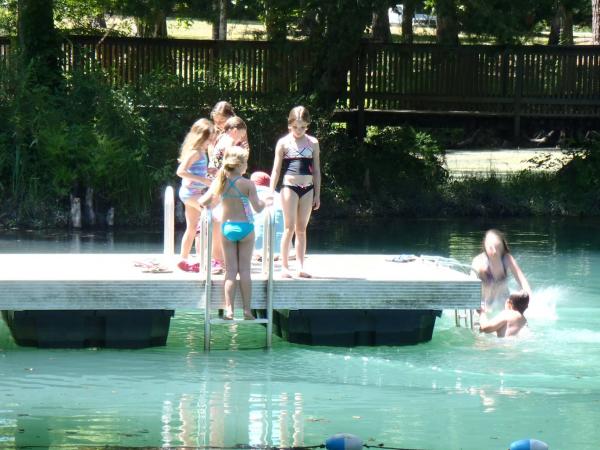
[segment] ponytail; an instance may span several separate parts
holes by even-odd
[[[240,167],[247,162],[249,154],[248,150],[238,146],[226,148],[224,153],[222,166],[217,173],[215,180],[216,185],[215,194],[220,196],[225,190],[227,175],[229,173]]]

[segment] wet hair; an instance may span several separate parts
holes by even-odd
[[[307,123],[310,123],[310,116],[308,111],[305,107],[301,106],[295,106],[290,112],[288,118],[288,125],[290,125],[296,121],[301,120]]]
[[[236,115],[234,110],[232,106],[229,102],[225,101],[218,101],[213,108],[210,114],[211,119],[214,119],[214,115],[220,115],[227,118],[233,117]]]
[[[224,125],[223,130],[226,132],[232,129],[244,130],[248,130],[247,129],[246,123],[239,117],[235,116],[228,118]]]
[[[216,176],[217,185],[215,192],[217,195],[221,195],[224,191],[228,173],[230,173],[240,167],[244,164],[247,163],[249,154],[248,150],[238,146],[234,146],[226,149],[223,158],[223,163]]]
[[[529,303],[529,294],[523,291],[519,292],[513,293],[509,296],[509,300],[512,304],[513,308],[523,314],[528,307]]]
[[[198,147],[208,140],[214,132],[214,126],[212,122],[205,118],[201,118],[194,123],[185,137],[180,149],[180,155],[177,161],[181,162],[186,156],[190,152],[198,149]]]
[[[507,242],[505,235],[500,231],[496,229],[489,229],[485,234],[482,243],[482,248],[484,253],[486,253],[485,242],[486,239],[489,234],[493,234],[494,235],[500,240],[503,245],[504,250],[503,255],[509,253],[510,253],[510,248]]]

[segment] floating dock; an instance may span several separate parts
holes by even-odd
[[[175,257],[159,254],[0,254],[0,307],[16,341],[22,345],[68,346],[69,320],[58,320],[56,314],[75,317],[81,331],[94,330],[79,346],[139,347],[165,344],[170,318],[176,310],[205,310],[205,282],[200,274],[183,272],[177,268]],[[481,305],[481,282],[473,275],[447,267],[432,258],[420,258],[407,262],[393,262],[393,255],[351,254],[309,254],[306,268],[313,278],[281,279],[275,269],[272,284],[272,301],[274,329],[277,334],[293,342],[317,345],[396,345],[417,343],[430,340],[436,316],[443,310],[473,310]],[[267,278],[258,264],[253,267],[252,308],[259,311],[266,309]],[[210,309],[216,311],[223,308],[223,275],[211,277]],[[173,272],[144,272],[145,268],[135,264],[152,261]],[[142,319],[145,311],[144,337],[135,343],[136,313]],[[41,333],[58,339],[62,327],[62,338],[57,345],[43,341]],[[123,335],[124,345],[105,335],[108,331]],[[235,303],[237,312],[242,309],[239,292]],[[57,322],[56,328],[48,332],[49,322]],[[132,330],[129,335],[118,327]]]

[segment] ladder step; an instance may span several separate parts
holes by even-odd
[[[248,324],[266,324],[270,321],[267,319],[261,319],[247,320],[234,318],[233,320],[228,320],[219,318],[215,318],[210,320],[210,325],[225,325],[234,323],[243,325]]]

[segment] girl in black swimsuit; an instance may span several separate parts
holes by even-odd
[[[301,106],[292,109],[288,118],[288,125],[289,133],[277,142],[271,179],[270,190],[274,191],[282,171],[281,199],[284,218],[284,230],[281,243],[282,277],[291,278],[288,262],[288,256],[290,243],[295,234],[296,257],[299,265],[297,273],[299,277],[311,278],[304,268],[304,258],[306,250],[306,229],[313,209],[318,209],[320,205],[320,184],[321,178],[318,140],[312,136],[306,134],[310,119],[307,109]]]

